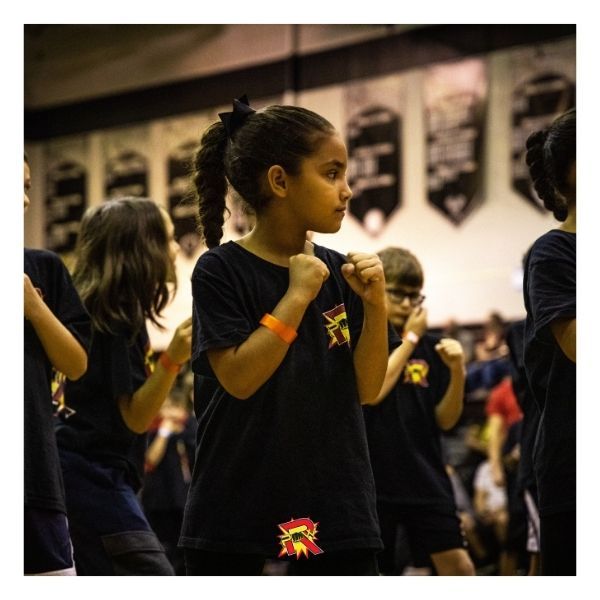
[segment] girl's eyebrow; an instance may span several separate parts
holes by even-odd
[[[334,166],[338,168],[345,168],[347,164],[336,159],[332,159],[322,164],[321,166],[326,166],[330,165]]]

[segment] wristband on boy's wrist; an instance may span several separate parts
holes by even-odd
[[[160,427],[157,431],[157,435],[160,437],[164,438],[168,438],[171,436],[172,432],[171,430],[165,427]]]
[[[418,335],[413,331],[408,330],[403,336],[403,339],[410,342],[415,345],[417,345],[420,339],[420,336]]]
[[[158,361],[162,366],[165,370],[173,374],[178,374],[183,365],[173,362],[166,351],[161,353]]]
[[[274,332],[282,340],[289,345],[296,339],[297,333],[293,328],[287,325],[269,313],[266,313],[261,319],[259,323]]]

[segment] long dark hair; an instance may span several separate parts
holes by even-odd
[[[94,327],[99,331],[112,334],[126,330],[133,338],[144,328],[146,318],[161,328],[157,319],[169,300],[168,282],[175,282],[175,268],[169,253],[169,243],[163,215],[159,207],[151,199],[126,197],[108,201],[98,206],[89,208],[84,214],[75,250],[76,260],[73,275],[73,281],[90,315]]]
[[[552,211],[557,220],[564,221],[568,214],[568,203],[565,197],[569,190],[569,185],[567,181],[570,168],[576,158],[576,110],[573,108],[555,119],[549,127],[531,134],[527,140],[526,145],[527,151],[526,160],[535,190],[547,209]]]
[[[291,176],[299,173],[301,161],[315,152],[320,142],[335,131],[331,123],[316,113],[300,107],[273,105],[248,116],[244,124],[234,134],[232,139],[228,138],[223,124],[219,121],[210,126],[201,138],[200,147],[195,156],[193,178],[198,206],[199,226],[202,237],[209,248],[219,245],[223,232],[224,215],[226,210],[225,199],[229,183],[252,209],[258,215],[271,199],[261,184],[260,178],[272,165],[281,165]]]

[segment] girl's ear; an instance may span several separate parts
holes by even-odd
[[[288,176],[284,168],[279,165],[274,165],[269,168],[266,178],[268,187],[274,196],[282,198],[286,197],[289,189]]]

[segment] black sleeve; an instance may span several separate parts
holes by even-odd
[[[90,319],[72,282],[70,275],[61,259],[55,255],[53,262],[53,280],[51,290],[53,298],[51,309],[58,319],[74,336],[87,353],[89,349],[91,339]]]
[[[534,335],[540,338],[549,336],[547,328],[555,320],[561,318],[574,318],[576,314],[576,271],[575,262],[564,258],[549,258],[546,253],[532,253],[528,267],[528,286],[529,306],[534,328]]]
[[[206,356],[206,350],[214,348],[224,348],[238,345],[248,338],[257,327],[257,323],[251,323],[243,308],[243,304],[233,282],[227,275],[226,267],[219,257],[207,253],[198,260],[192,278],[193,312],[193,333],[192,366],[195,373],[215,378]]]
[[[132,343],[127,334],[106,336],[107,351],[103,358],[108,361],[108,372],[110,379],[112,399],[118,400],[122,396],[131,396],[144,384],[150,372],[149,361],[150,350],[147,333],[144,329]]]

